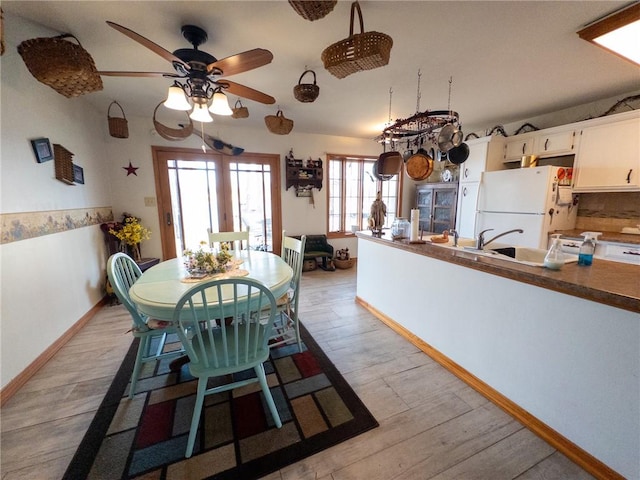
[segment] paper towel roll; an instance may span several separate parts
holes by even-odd
[[[410,241],[417,241],[419,238],[418,234],[419,230],[419,209],[412,209],[411,212],[411,228]]]

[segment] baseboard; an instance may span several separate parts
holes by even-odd
[[[88,322],[108,301],[108,297],[103,297],[99,302],[86,313],[81,318],[50,346],[45,350],[29,365],[5,386],[0,391],[0,406],[4,405],[29,379],[53,357],[81,328],[85,326]]]
[[[453,374],[462,380],[504,411],[519,421],[526,427],[566,456],[590,474],[600,479],[617,480],[624,480],[624,477],[553,429],[465,369],[393,320],[357,296],[355,301],[368,310],[381,321],[425,353]]]

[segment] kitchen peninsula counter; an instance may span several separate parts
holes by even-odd
[[[640,478],[640,266],[596,259],[590,268],[567,263],[559,272],[480,255],[470,251],[429,244],[412,244],[405,240],[393,241],[389,237],[376,238],[365,232],[358,232],[358,251],[356,301],[435,360],[509,413],[597,478]]]
[[[555,271],[540,267],[530,266],[496,258],[478,255],[469,250],[446,248],[433,244],[428,241],[424,244],[411,244],[407,239],[391,240],[389,231],[381,238],[375,237],[367,232],[357,232],[358,237],[415,253],[522,282],[616,307],[640,313],[640,266],[598,259],[594,259],[593,265],[589,267],[579,266],[575,263],[565,264],[561,270]],[[426,233],[423,238],[429,238]]]

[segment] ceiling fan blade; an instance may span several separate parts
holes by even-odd
[[[270,63],[273,59],[273,55],[270,51],[259,48],[251,50],[227,57],[212,63],[207,66],[207,72],[213,73],[217,70],[221,71],[224,76],[237,74],[257,68]]]
[[[110,21],[105,21],[108,25],[141,44],[166,60],[170,62],[177,62],[189,68],[187,64],[167,50],[148,39],[125,27]]]
[[[181,77],[175,73],[157,72],[141,72],[119,71],[98,71],[97,73],[102,76],[114,76],[137,77]]]
[[[271,96],[251,88],[225,79],[216,81],[219,84],[229,93],[265,104],[275,104],[275,99]]]

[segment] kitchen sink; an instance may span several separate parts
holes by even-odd
[[[547,250],[528,247],[501,244],[497,243],[495,247],[490,246],[482,250],[475,249],[476,240],[468,238],[459,238],[457,247],[453,246],[453,239],[449,239],[447,243],[433,243],[434,245],[442,247],[458,249],[472,252],[479,255],[497,258],[526,265],[543,267]],[[565,263],[577,262],[579,256],[565,253]]]
[[[523,264],[544,267],[544,259],[547,253],[547,250],[520,246],[504,246],[506,247],[491,248],[483,250],[482,252],[478,251],[479,254],[487,255]],[[578,255],[564,254],[565,259],[564,264],[578,261]]]

